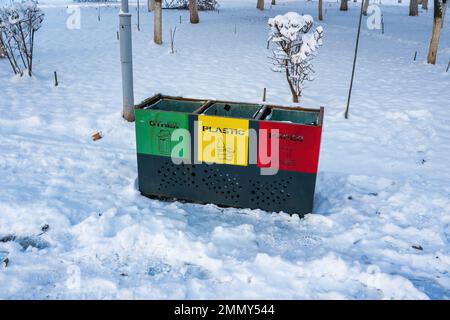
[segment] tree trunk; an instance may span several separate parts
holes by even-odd
[[[340,7],[340,11],[347,11],[348,9],[348,0],[341,0]]]
[[[291,81],[290,76],[288,65],[288,63],[286,60],[285,65],[285,73],[287,81],[288,82],[292,97],[294,103],[298,103],[299,101],[299,95],[298,95],[296,90],[295,90],[294,86]]]
[[[162,44],[162,0],[155,0],[154,21],[154,42],[157,44]]]
[[[434,19],[433,24],[432,33],[427,60],[429,64],[436,64],[436,59],[439,42],[440,34],[442,26],[443,11],[442,8],[446,3],[442,4],[439,0],[434,0]]]
[[[447,0],[443,0],[442,5],[442,28],[444,24],[446,10],[447,6]]]
[[[271,3],[271,5],[276,5],[276,0],[272,0]]]
[[[418,16],[418,0],[410,0],[409,11],[409,16]]]
[[[399,5],[401,2],[402,4],[402,0],[398,0]]]
[[[318,3],[318,19],[321,21],[323,21],[323,0],[319,0]]]
[[[2,36],[0,32],[0,58],[4,58],[6,57],[5,50],[2,45]]]
[[[364,1],[363,11],[363,15],[366,16],[367,16],[367,13],[369,5],[369,0],[361,0]]]
[[[190,21],[190,22],[194,24],[199,23],[199,16],[197,6],[197,0],[189,0]]]
[[[298,103],[299,101],[299,96],[295,90],[293,85],[289,79],[286,81],[288,81],[289,87],[291,92],[292,98],[293,103]]]
[[[151,12],[155,10],[155,0],[147,0],[148,10],[148,12]]]
[[[423,0],[422,3],[422,9],[427,10],[428,10],[428,0]]]
[[[257,4],[256,8],[260,10],[264,10],[264,0],[257,0]]]

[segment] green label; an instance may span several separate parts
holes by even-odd
[[[189,127],[188,115],[174,112],[170,112],[151,110],[137,109],[135,113],[136,141],[137,147],[137,153],[147,154],[180,158],[185,159],[189,159],[190,146],[190,142],[187,136]],[[182,130],[175,131],[178,129],[186,129]]]

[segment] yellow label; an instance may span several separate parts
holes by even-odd
[[[198,115],[198,160],[203,162],[247,166],[248,164],[248,144],[249,120],[202,115]]]

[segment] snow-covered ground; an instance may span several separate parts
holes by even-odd
[[[450,299],[450,73],[444,73],[450,57],[450,20],[446,17],[436,66],[425,64],[433,13],[421,11],[419,17],[409,17],[407,6],[380,6],[385,20],[385,32],[366,29],[364,20],[349,121],[343,118],[351,70],[359,6],[351,1],[349,12],[340,12],[336,2],[325,3],[324,42],[315,61],[317,79],[305,88],[302,106],[311,107],[326,106],[326,111],[314,213],[302,219],[284,214],[151,200],[140,195],[135,186],[137,176],[134,125],[122,120],[117,6],[102,6],[100,22],[96,5],[81,6],[81,30],[66,29],[66,6],[60,2],[42,6],[46,15],[42,28],[36,35],[34,77],[12,77],[7,60],[0,61],[0,238],[14,234],[15,241],[0,242],[0,259],[8,258],[9,266],[0,268],[0,298],[54,299],[69,298],[275,298],[300,299],[319,298]],[[291,10],[316,16],[316,2],[280,1],[278,5],[261,12],[254,8],[256,1],[222,1],[220,12],[200,13],[201,24],[189,25],[187,11],[164,10],[164,45],[152,44],[152,17],[142,5],[140,33],[133,27],[135,94],[137,102],[155,93],[260,102],[263,88],[267,86],[269,102],[290,104],[290,94],[283,75],[271,71],[266,47],[268,18]],[[169,54],[169,29],[176,26],[175,54]],[[93,143],[90,135],[101,130],[105,137]],[[53,87],[53,70],[58,72],[59,86]],[[41,228],[47,223],[50,229],[40,236]],[[131,7],[136,25],[135,6]],[[417,61],[412,61],[417,50]]]

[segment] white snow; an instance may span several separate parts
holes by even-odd
[[[13,77],[7,60],[0,60],[0,238],[15,234],[15,241],[0,242],[0,261],[8,256],[9,266],[0,266],[0,299],[125,298],[175,298],[198,299],[229,298],[450,299],[450,126],[450,73],[445,73],[450,54],[450,22],[445,21],[436,66],[425,64],[433,11],[420,11],[420,17],[408,17],[408,7],[380,5],[385,23],[385,34],[366,28],[364,17],[349,120],[343,117],[349,85],[360,3],[349,2],[349,12],[339,12],[337,3],[324,3],[325,20],[321,23],[327,38],[315,60],[315,80],[305,87],[302,106],[326,108],[314,213],[303,218],[260,211],[152,200],[141,196],[136,189],[136,165],[134,125],[121,120],[121,93],[117,5],[101,5],[99,22],[97,5],[81,5],[81,30],[66,30],[66,1],[43,5],[45,16],[42,27],[35,35],[34,77]],[[200,13],[201,24],[189,25],[187,11],[164,10],[164,45],[152,44],[152,15],[141,8],[141,31],[137,32],[135,6],[130,6],[133,19],[135,98],[139,101],[158,92],[173,95],[259,102],[265,86],[269,103],[290,105],[290,93],[283,75],[271,72],[267,48],[267,19],[292,11],[316,17],[317,2],[282,1],[262,12],[255,9],[255,1],[222,1],[219,12]],[[177,30],[174,54],[167,54],[170,44],[169,30],[175,26]],[[90,135],[101,130],[104,138],[93,143]],[[59,87],[53,87],[53,71],[58,71]],[[51,226],[47,232],[41,235],[44,224]],[[417,50],[417,61],[412,61]]]
[[[296,12],[289,12],[283,15],[278,15],[275,17],[268,20],[269,25],[274,32],[279,30],[279,33],[285,38],[292,41],[296,40],[298,36],[300,30],[307,28],[307,26],[313,23],[313,18],[309,15],[301,15]]]

